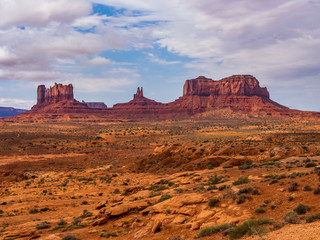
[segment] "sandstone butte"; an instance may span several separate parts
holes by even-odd
[[[168,103],[161,103],[144,97],[142,87],[138,89],[132,100],[126,103],[119,103],[110,108],[106,107],[103,103],[90,103],[80,102],[74,99],[73,94],[73,85],[68,85],[56,84],[48,89],[43,85],[38,86],[37,93],[37,104],[30,110],[7,120],[12,121],[63,120],[80,120],[84,119],[91,120],[140,119],[186,119],[192,117],[197,117],[210,116],[210,113],[218,114],[226,110],[233,113],[248,114],[257,117],[262,116],[283,117],[320,118],[320,113],[316,112],[308,112],[290,109],[275,102],[270,99],[268,91],[266,87],[260,87],[258,80],[254,77],[250,75],[234,75],[217,81],[201,76],[194,79],[186,80],[183,89],[183,96],[172,102]]]

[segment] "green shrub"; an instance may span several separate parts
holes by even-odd
[[[233,181],[233,185],[239,185],[249,183],[249,181],[248,177],[244,176],[246,177],[239,177],[238,180],[237,179],[234,183]]]
[[[288,189],[289,192],[297,191],[298,183],[294,182],[295,183],[292,183]]]
[[[118,232],[114,231],[114,232],[105,233],[101,233],[100,236],[101,237],[105,238],[116,237],[118,236]]]
[[[253,189],[252,194],[253,195],[260,195],[260,193],[258,189]]]
[[[300,215],[302,214],[304,214],[311,209],[310,208],[308,205],[300,204],[293,210],[298,214]]]
[[[262,207],[258,207],[260,208],[255,209],[255,213],[258,214],[265,213],[265,209]]]
[[[307,185],[303,187],[303,191],[312,191],[312,188],[308,185]]]
[[[254,189],[250,187],[247,187],[239,189],[238,193],[239,195],[242,194],[247,194],[252,192],[253,190]]]
[[[67,222],[62,219],[57,223],[57,224],[61,226],[63,226],[67,224]]]
[[[80,240],[80,239],[72,235],[68,235],[61,240]]]
[[[84,209],[82,215],[80,215],[80,218],[85,218],[89,217],[93,215],[92,212],[88,212],[85,208],[85,211]]]
[[[318,165],[314,162],[308,162],[305,166],[305,168],[309,168],[317,166]]]
[[[313,222],[320,219],[320,213],[316,213],[314,214],[313,214],[309,216],[306,217],[306,222],[309,223]]]
[[[248,197],[247,198],[246,194],[240,194],[237,199],[236,203],[239,204],[241,204],[245,202],[245,201]]]
[[[223,168],[233,168],[233,166],[231,165],[224,165]]]
[[[315,195],[320,194],[320,187],[316,187],[318,188],[315,188],[313,192]]]
[[[289,212],[285,215],[283,219],[284,219],[284,221],[288,223],[295,224],[299,223],[299,219],[296,212],[290,211],[292,212]]]
[[[261,225],[272,224],[272,222],[270,219],[266,218],[262,218],[256,220],[254,219],[248,220],[242,223],[242,224],[235,227],[230,234],[230,239],[237,239],[242,237],[247,234],[249,235],[260,234],[266,230],[260,226],[263,226]]]
[[[29,212],[30,214],[34,214],[39,213],[39,210],[36,208],[32,208],[34,209],[30,209]]]
[[[173,187],[171,186],[175,185],[173,182],[169,181],[168,184],[169,187]]]
[[[221,201],[217,198],[212,198],[214,199],[209,199],[208,202],[208,206],[210,207],[214,207]]]
[[[220,183],[223,177],[224,176],[218,176],[215,172],[214,176],[209,176],[208,183],[210,185],[214,185]]]
[[[155,185],[151,185],[148,189],[148,190],[155,191],[161,191],[169,188],[167,187],[169,186],[167,186],[160,184],[153,184]]]
[[[162,195],[160,199],[159,198],[158,203],[162,202],[171,198],[173,197],[167,193],[163,195]]]
[[[58,225],[54,227],[51,231],[54,231],[60,229],[65,228],[65,225],[68,223],[62,219],[56,224]]]
[[[244,170],[249,169],[253,166],[252,165],[244,164],[239,166],[238,167],[239,170]]]
[[[222,185],[218,187],[218,190],[221,191],[227,188],[229,186],[227,185]]]
[[[229,223],[228,223],[217,226],[213,226],[204,228],[193,238],[199,238],[207,236],[210,236],[214,234],[215,233],[224,231],[233,227],[233,224]]]

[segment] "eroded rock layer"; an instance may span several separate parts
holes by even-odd
[[[74,99],[73,92],[73,88],[72,84],[66,85],[58,84],[56,82],[54,86],[49,88],[48,90],[45,86],[46,85],[39,85],[37,91],[37,104],[32,108],[39,108],[65,100],[72,100]]]
[[[112,108],[88,107],[88,103],[80,103],[73,98],[73,87],[71,84],[67,85],[57,84],[47,90],[43,84],[39,86],[37,92],[37,103],[31,110],[20,115],[19,119],[27,120],[48,118],[51,119],[89,119],[94,120],[135,119],[180,119],[184,118],[209,116],[208,113],[214,112],[214,114],[227,110],[235,113],[248,114],[255,116],[313,117],[320,118],[320,113],[312,112],[306,112],[290,109],[275,102],[270,99],[268,90],[264,87],[260,87],[258,80],[254,77],[250,75],[234,75],[217,81],[201,76],[197,78],[186,81],[183,88],[183,96],[172,102],[164,104],[144,97],[142,87],[138,89],[132,100],[126,103],[121,103],[115,104]],[[99,103],[100,107],[104,103]]]
[[[183,96],[189,96],[193,95],[204,96],[256,96],[267,98],[269,98],[269,92],[265,87],[261,88],[257,79],[250,75],[235,75],[222,79],[223,80],[216,81],[207,78],[203,76],[199,76],[197,79],[186,80],[183,90]]]

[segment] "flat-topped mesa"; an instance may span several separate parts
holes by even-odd
[[[139,99],[144,98],[143,93],[143,88],[142,86],[140,90],[140,87],[137,88],[137,93],[133,95],[133,99],[136,100],[134,99]]]
[[[73,92],[73,88],[72,84],[66,85],[54,83],[56,84],[54,86],[49,88],[48,90],[45,86],[46,85],[39,85],[37,91],[37,105],[46,105],[56,103],[63,100],[72,100],[74,99]]]
[[[184,85],[183,92],[183,96],[190,96],[194,95],[203,96],[249,96],[257,96],[265,98],[269,98],[269,93],[266,87],[261,88],[257,79],[250,75],[234,75],[217,81],[201,76],[195,79],[187,80]]]
[[[107,105],[103,102],[87,102],[83,101],[81,102],[85,104],[90,108],[107,108]]]

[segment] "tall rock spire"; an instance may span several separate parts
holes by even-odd
[[[143,94],[143,88],[142,86],[140,90],[140,86],[139,88],[138,86],[136,94],[134,94],[134,99],[140,99],[144,97]]]

